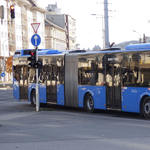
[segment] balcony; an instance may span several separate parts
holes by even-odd
[[[74,42],[76,41],[76,38],[72,36],[69,36],[69,40],[73,40],[71,41]]]
[[[23,20],[22,19],[21,25],[23,26],[27,26],[27,21]]]
[[[9,28],[9,31],[7,31],[11,34],[14,34],[14,30],[15,32],[14,28]]]
[[[27,37],[27,33],[24,29],[22,32],[22,36]]]
[[[23,7],[21,10],[21,15],[26,16],[26,11]]]
[[[25,41],[22,43],[23,49],[27,49],[28,47],[28,42]]]

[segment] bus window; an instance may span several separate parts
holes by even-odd
[[[23,75],[23,80],[24,84],[28,85],[27,84],[28,74],[28,67],[26,66],[24,66]]]
[[[123,63],[123,70],[122,68],[123,72],[123,86],[133,86],[131,87],[137,86],[138,82],[139,68],[139,58],[140,58],[138,54],[134,54],[130,55],[126,55],[124,58]]]
[[[57,74],[57,84],[64,84],[64,70],[63,65],[62,67],[58,67]]]
[[[39,73],[38,71],[39,77],[39,83],[44,83],[44,74],[43,69],[39,69]]]
[[[104,86],[104,69],[101,61],[100,63],[99,61],[98,66],[97,79],[96,85],[102,86],[103,84]]]
[[[81,85],[95,85],[100,86],[104,85],[104,76],[103,72],[102,57],[98,56],[100,57],[94,56],[96,57],[89,58],[91,57],[87,58],[80,58],[78,64],[78,84]]]
[[[19,83],[20,81],[20,67],[21,66],[17,65],[13,68],[15,69],[14,72],[15,72],[14,77]]]
[[[13,76],[15,79],[16,73],[15,75],[16,66],[13,66]]]
[[[42,77],[41,78],[43,79],[43,83],[47,84],[46,83],[47,78],[46,71],[46,65],[43,65],[42,70]]]
[[[52,66],[48,65],[46,65],[46,78],[47,86],[50,86],[51,85],[52,75]]]
[[[149,87],[150,83],[150,68],[149,55],[147,54],[143,54],[142,56],[141,54],[140,65],[139,63],[140,69],[140,70],[138,74],[138,82],[139,86],[145,87]]]
[[[111,71],[112,73],[111,68],[107,70],[106,75],[106,84],[110,87],[112,87],[112,80]]]
[[[29,71],[29,79],[28,77],[29,83],[36,83],[36,78],[35,69],[34,68],[30,68]]]
[[[19,83],[19,78],[18,65],[17,66],[13,66],[13,76]]]
[[[114,64],[114,86],[119,86],[120,82],[120,70],[121,72],[119,64]]]

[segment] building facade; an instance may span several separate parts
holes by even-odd
[[[76,40],[76,23],[75,19],[70,16],[71,15],[59,14],[47,14],[46,17],[46,19],[55,24],[66,30],[66,42],[67,48],[66,46],[67,51],[69,49],[74,49],[77,47],[75,46]]]
[[[34,48],[34,47],[31,43],[31,38],[34,33],[33,29],[32,28],[31,23],[40,23],[40,25],[38,31],[39,36],[40,34],[41,39],[41,43],[38,48],[45,48],[45,23],[44,18],[45,20],[45,13],[48,12],[44,9],[39,7],[34,0],[0,0],[0,5],[4,5],[4,19],[0,19],[0,75],[4,70],[3,63],[4,55],[7,60],[7,57],[12,56],[17,49],[23,49]],[[10,6],[12,5],[16,6],[15,7],[15,19],[11,19],[10,10]],[[9,75],[7,74],[6,78],[6,82],[9,78]],[[0,81],[4,79],[0,77]]]
[[[46,46],[44,46],[48,49],[61,50],[66,50],[67,47],[66,42],[66,29],[64,29],[53,23],[46,19],[45,20],[45,41],[46,45],[45,43]]]
[[[60,50],[75,49],[75,36],[76,30],[75,21],[76,20],[71,17],[72,16],[59,14],[62,11],[59,9],[57,9],[57,5],[56,3],[56,7],[54,10],[56,11],[56,9],[58,14],[51,14],[47,10],[42,8],[38,6],[35,0],[0,0],[0,5],[4,5],[4,19],[0,19],[0,74],[5,71],[4,70],[4,58],[6,58],[13,55],[16,50],[21,49],[31,49],[35,47],[31,44],[31,38],[34,33],[33,29],[32,28],[31,23],[40,23],[40,25],[37,33],[40,35],[41,39],[41,43],[38,47],[39,49],[42,48],[42,49],[47,48]],[[14,5],[15,9],[15,18],[11,20],[10,7],[12,5]],[[5,79],[6,81],[9,79],[9,75],[7,74]],[[4,78],[0,76],[0,80],[3,80]],[[47,13],[47,18],[46,16]]]
[[[74,18],[73,18],[69,15],[65,15],[66,19],[66,23],[67,33],[67,41],[68,39],[67,44],[69,49],[75,49],[76,47],[76,22]]]

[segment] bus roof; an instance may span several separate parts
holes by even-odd
[[[150,50],[150,43],[144,43],[140,44],[134,44],[126,46],[125,50]]]
[[[149,51],[150,49],[150,43],[145,43],[143,44],[135,44],[126,46],[125,50],[118,50],[117,48],[115,49],[116,48],[111,49],[111,48],[107,50],[93,51],[77,50],[61,50],[45,49],[38,49],[38,55],[41,56],[57,55],[63,55],[67,53],[72,53],[70,54],[77,53],[82,55],[86,54],[90,54],[105,53],[103,54],[110,53],[115,53],[130,52],[128,51],[134,52],[135,50],[135,52],[139,50],[140,51],[146,51],[144,50]],[[29,52],[34,49],[24,49],[22,50],[16,50],[15,55],[14,53],[14,57],[28,57],[30,56]]]

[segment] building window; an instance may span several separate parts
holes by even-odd
[[[4,33],[2,31],[1,33],[1,37],[3,38],[4,37]]]
[[[7,24],[5,19],[4,22],[5,27]]]

